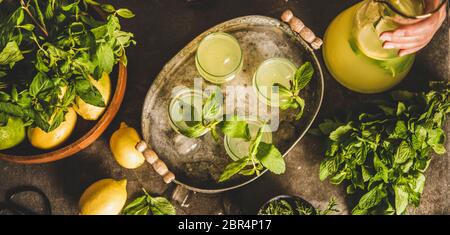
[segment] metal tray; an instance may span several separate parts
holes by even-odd
[[[175,182],[193,191],[208,193],[217,193],[242,186],[258,178],[258,176],[236,176],[224,183],[218,183],[217,180],[225,167],[231,160],[225,152],[222,139],[216,144],[209,133],[198,139],[194,140],[186,139],[181,141],[195,141],[198,145],[195,151],[188,154],[180,154],[176,146],[174,138],[178,135],[170,126],[167,112],[173,88],[182,85],[188,87],[194,87],[194,78],[201,78],[195,67],[195,55],[199,42],[207,35],[213,32],[225,32],[231,34],[238,40],[243,51],[244,60],[243,69],[234,80],[223,85],[252,85],[252,77],[258,65],[265,60],[274,57],[285,57],[294,62],[297,66],[307,61],[313,64],[315,71],[312,81],[301,93],[307,105],[303,116],[298,122],[294,120],[295,113],[289,110],[280,112],[280,123],[278,131],[273,133],[273,141],[284,157],[304,135],[311,125],[319,110],[322,100],[324,88],[322,71],[321,66],[312,47],[301,38],[286,24],[275,19],[263,16],[253,15],[233,19],[218,25],[204,32],[188,44],[166,64],[149,89],[144,102],[141,127],[144,139],[167,165],[176,176]],[[215,85],[203,80],[204,86]]]

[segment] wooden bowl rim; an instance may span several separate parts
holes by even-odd
[[[112,121],[118,112],[124,97],[126,87],[127,75],[127,67],[121,62],[119,62],[119,66],[116,86],[114,94],[109,105],[99,121],[86,133],[80,138],[68,145],[50,152],[32,155],[13,155],[0,153],[0,159],[5,161],[22,164],[35,164],[48,163],[63,159],[73,155],[86,148],[87,147],[100,137]]]

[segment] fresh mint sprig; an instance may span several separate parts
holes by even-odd
[[[274,86],[278,88],[279,94],[280,110],[286,110],[291,108],[294,109],[299,109],[299,110],[296,116],[296,120],[299,120],[302,116],[304,111],[305,105],[305,101],[299,96],[299,92],[306,87],[313,77],[314,71],[313,67],[310,62],[306,62],[297,69],[292,80],[290,80],[290,88],[288,88],[279,83],[275,83]]]
[[[247,175],[259,175],[264,168],[266,168],[276,174],[281,174],[285,172],[285,162],[280,152],[273,144],[262,142],[263,126],[259,128],[257,134],[252,141],[249,132],[248,123],[235,116],[229,120],[222,122],[219,126],[222,132],[226,135],[228,135],[233,138],[242,138],[251,142],[248,155],[238,160],[227,165],[220,177],[219,182],[226,181],[236,174]]]
[[[221,107],[222,103],[218,96],[220,90],[215,90],[206,98],[202,100],[202,108],[201,113],[200,120],[196,120],[196,112],[200,113],[200,110],[196,110],[193,104],[183,103],[182,108],[189,108],[191,111],[191,120],[189,121],[192,125],[188,128],[184,130],[179,130],[183,135],[194,138],[198,137],[207,129],[211,130],[211,134],[215,141],[219,141],[219,136],[217,132],[216,127],[220,122],[218,118],[222,110]]]

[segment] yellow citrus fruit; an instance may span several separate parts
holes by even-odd
[[[141,140],[137,132],[134,128],[127,126],[127,123],[122,122],[119,129],[115,131],[111,137],[110,142],[110,147],[113,154],[117,162],[123,167],[129,169],[134,169],[140,166],[144,163],[145,159],[142,153],[135,149],[138,142]]]
[[[51,149],[56,147],[63,143],[66,139],[67,140],[73,131],[77,120],[77,115],[73,108],[69,108],[67,113],[65,115],[65,120],[55,129],[49,132],[45,132],[45,131],[38,127],[30,127],[28,130],[28,138],[30,143],[35,147],[41,149]]]
[[[0,150],[8,149],[13,147],[19,144],[24,140],[25,136],[25,129],[23,121],[19,118],[9,117],[6,125],[4,126],[0,126]]]
[[[120,213],[127,200],[127,192],[126,190],[127,180],[125,179],[117,181],[113,179],[102,179],[89,186],[83,193],[80,199],[79,203],[80,215],[116,215]]]
[[[107,107],[98,107],[87,103],[77,96],[75,99],[75,103],[74,107],[76,112],[85,120],[96,120],[102,115],[106,108]],[[89,75],[89,79],[93,86],[96,87],[102,96],[106,106],[108,105],[111,93],[111,83],[110,78],[108,74],[104,72],[99,80],[96,80]]]

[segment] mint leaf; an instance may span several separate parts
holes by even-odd
[[[357,205],[352,211],[352,214],[366,214],[368,210],[374,207],[380,203],[386,196],[386,192],[382,183],[380,185],[374,188],[362,196]]]
[[[411,157],[413,157],[413,152],[411,148],[407,142],[406,141],[402,141],[400,145],[398,147],[394,156],[394,162],[398,164],[401,164],[405,162]]]
[[[247,164],[250,160],[250,158],[248,157],[244,157],[237,161],[231,163],[227,165],[220,177],[219,180],[220,183],[229,179],[233,176],[238,173],[247,166]]]
[[[341,126],[336,129],[329,134],[329,136],[330,140],[335,141],[342,141],[347,133],[351,131],[353,129],[350,122],[348,124]]]
[[[241,120],[236,116],[232,116],[234,117],[229,118],[229,120],[221,121],[223,122],[219,123],[219,127],[224,134],[232,138],[241,138],[250,141],[251,138],[249,130],[248,124],[245,120]]]
[[[338,165],[335,158],[330,158],[332,159],[328,159],[320,163],[320,172],[319,177],[321,181],[325,180],[325,179],[334,174],[335,174],[338,169]]]
[[[304,88],[311,80],[313,76],[314,70],[312,65],[310,62],[306,62],[299,68],[297,70],[294,77],[294,89],[296,92],[294,93],[296,93]]]
[[[262,142],[258,144],[258,149],[256,154],[256,158],[260,161],[263,166],[272,172],[276,174],[281,174],[285,172],[285,163],[281,153],[279,151],[273,144],[270,144]]]
[[[403,214],[406,209],[406,208],[408,205],[408,198],[409,194],[408,193],[403,185],[394,185],[393,187],[395,195],[395,204],[396,214],[399,215]]]
[[[106,106],[102,96],[96,87],[92,85],[90,81],[87,79],[83,78],[79,77],[81,78],[76,79],[75,84],[76,94],[84,101],[89,104],[99,107],[104,107]]]
[[[18,44],[14,41],[9,41],[0,53],[0,65],[10,65],[10,66],[15,63],[24,59],[24,57],[18,46]]]
[[[101,43],[98,47],[96,51],[96,61],[102,71],[107,73],[111,73],[115,61],[114,60],[115,56],[113,51],[109,45],[105,43]]]
[[[176,211],[172,204],[165,198],[163,197],[148,197],[148,199],[150,206],[150,211],[151,209],[153,215],[175,215],[176,213]]]
[[[125,8],[120,8],[122,9],[118,9],[116,12],[118,15],[124,18],[132,18],[136,15],[130,10]]]
[[[203,119],[207,121],[215,118],[219,115],[221,102],[218,97],[217,94],[218,91],[216,91],[210,95],[205,101],[203,107],[202,113],[203,115]]]
[[[102,11],[103,10],[106,12],[111,13],[115,12],[115,10],[114,6],[113,6],[110,4],[101,4]]]

